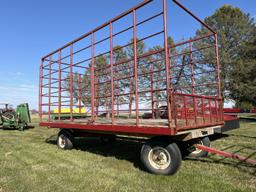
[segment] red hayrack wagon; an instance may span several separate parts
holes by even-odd
[[[145,1],[84,35],[43,57],[40,66],[40,90],[39,97],[40,125],[52,128],[60,128],[57,142],[59,147],[65,149],[72,148],[74,138],[84,136],[101,136],[107,139],[113,139],[117,136],[125,135],[145,138],[146,141],[141,150],[141,159],[146,168],[151,172],[161,174],[174,174],[178,169],[181,163],[181,154],[190,153],[195,156],[202,156],[208,153],[201,150],[192,151],[194,144],[200,143],[209,147],[209,140],[207,136],[213,134],[215,129],[219,129],[224,123],[223,119],[222,98],[220,88],[220,77],[217,33],[177,1],[173,1],[176,5],[198,22],[205,28],[206,33],[175,44],[169,38],[171,29],[168,25],[168,0],[146,0]],[[81,113],[85,107],[86,111],[80,118],[76,118],[74,111]],[[62,118],[62,111],[65,107],[69,114]]]

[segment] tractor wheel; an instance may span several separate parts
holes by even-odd
[[[24,131],[24,129],[26,126],[26,124],[20,124],[19,127],[19,131]]]
[[[16,114],[14,113],[16,112],[12,112],[8,111],[10,112],[4,112],[2,115],[3,118],[10,120],[14,119]]]
[[[204,151],[200,149],[196,148],[195,151],[192,152],[188,155],[191,157],[204,157],[208,156],[208,152],[206,151]],[[207,147],[210,147],[210,141],[209,137],[206,137],[202,138],[193,144],[198,144],[203,145]]]
[[[64,129],[60,131],[58,135],[57,142],[57,144],[60,149],[69,150],[73,148],[74,138],[70,132],[66,130],[65,131]]]
[[[141,160],[143,164],[147,171],[154,174],[171,175],[175,174],[179,169],[181,164],[181,153],[176,143],[172,143],[160,141],[155,141],[153,140],[146,143],[142,146],[141,153]]]
[[[13,129],[17,127],[15,127],[16,121],[15,123],[16,119],[16,113],[12,111],[7,111],[5,112],[1,115],[1,119],[3,124],[3,129]]]

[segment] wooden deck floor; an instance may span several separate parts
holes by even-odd
[[[140,126],[151,127],[168,127],[168,119],[139,119],[139,124]],[[115,125],[136,125],[136,119],[130,118],[132,119],[116,118],[115,117],[114,124]],[[110,118],[104,118],[100,117],[96,119],[94,123],[96,125],[102,125],[106,124],[107,125],[111,125],[112,123],[112,119]],[[88,118],[75,119],[74,118],[73,123],[86,124],[92,124],[91,118],[90,117]],[[67,123],[71,121],[68,119],[65,120],[61,120],[62,123]],[[179,120],[178,123],[180,124],[184,124],[185,126],[185,121],[183,120]],[[173,126],[175,126],[174,121],[172,122]],[[59,122],[57,119],[56,122]]]
[[[112,125],[112,120],[110,116],[110,118],[104,117],[99,117],[95,119],[95,122],[92,122],[91,117],[86,117],[88,118],[84,118],[74,119],[72,123],[84,124],[85,125],[89,124],[100,125]],[[152,127],[168,127],[168,120],[166,119],[141,119],[140,117],[139,122],[139,126]],[[126,125],[135,126],[136,124],[136,119],[134,118],[115,118],[114,121],[114,125]],[[196,125],[195,121],[194,117],[193,119],[188,119],[187,123],[185,119],[177,119],[177,122],[176,122],[179,127],[188,126],[192,126]],[[60,120],[62,121],[55,120],[52,122],[70,123],[70,120],[68,119],[64,120]],[[197,118],[197,123],[200,124],[204,124],[203,119],[201,118]],[[175,127],[175,122],[174,119],[171,123],[171,126]]]

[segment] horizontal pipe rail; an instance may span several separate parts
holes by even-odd
[[[195,37],[182,42],[170,44],[168,40],[167,25],[167,5],[165,0],[157,12],[145,18],[137,18],[140,14],[136,11],[154,0],[147,0],[142,3],[58,49],[43,57],[39,76],[40,80],[39,101],[40,118],[48,116],[48,121],[52,126],[55,120],[51,119],[52,111],[59,108],[58,117],[57,122],[62,122],[60,112],[62,107],[70,108],[70,124],[75,125],[80,124],[76,128],[83,127],[73,116],[75,107],[79,108],[80,113],[82,107],[90,109],[86,114],[90,118],[79,120],[87,126],[87,119],[90,125],[97,125],[97,117],[107,118],[110,126],[114,127],[120,114],[124,114],[130,119],[134,120],[133,125],[124,125],[133,127],[137,130],[143,126],[143,115],[152,114],[151,119],[156,119],[156,113],[163,112],[168,114],[168,119],[163,120],[167,123],[159,126],[169,127],[168,134],[174,134],[179,130],[194,129],[209,126],[222,125],[223,121],[221,104],[222,100],[219,96],[219,80],[217,62],[218,57],[216,45],[216,35],[211,31],[207,34]],[[157,32],[148,30],[146,35],[140,33],[146,24],[150,24],[154,18],[154,22],[161,18]],[[133,37],[132,41],[115,46],[122,34]],[[117,26],[119,18],[130,19],[133,25],[128,24],[121,28]],[[212,58],[197,57],[214,48],[217,56]],[[145,43],[146,51],[140,52],[138,48],[140,43]],[[148,42],[157,41],[160,46],[156,47],[148,46]],[[104,30],[109,30],[104,34],[97,35]],[[104,63],[100,63],[99,57],[103,57]],[[202,81],[201,76],[207,77]]]
[[[234,159],[244,162],[254,165],[256,165],[256,161],[255,159],[251,159],[247,157],[242,156],[234,153],[231,153],[219,150],[214,148],[208,147],[202,145],[196,144],[195,147],[204,151],[206,151],[210,153],[216,154],[221,156]]]

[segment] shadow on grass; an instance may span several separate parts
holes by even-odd
[[[114,142],[108,143],[102,142],[100,138],[88,137],[83,138],[75,138],[75,149],[101,155],[105,157],[114,157],[121,160],[126,160],[132,163],[137,168],[141,170],[146,171],[145,170],[139,159],[141,147],[144,143],[142,141],[127,139],[119,138]],[[250,173],[255,176],[256,174],[256,167],[247,163],[240,161],[236,163],[233,161],[226,161],[230,158],[216,158],[217,155],[210,155],[206,158],[192,158],[188,157],[183,160],[188,161],[197,161],[215,164],[221,164],[230,166],[235,167],[244,172]],[[253,150],[255,149],[243,146],[236,145],[232,145],[220,150],[228,150],[234,152],[232,153],[237,153],[242,151],[246,149]],[[226,134],[217,134],[210,136],[210,141],[213,141],[230,136]],[[51,144],[56,145],[56,141],[57,137],[56,135],[52,135],[52,136],[45,140],[45,142]],[[239,150],[234,151],[229,149],[235,148],[239,147]],[[254,156],[256,152],[254,152],[247,158]]]
[[[250,122],[248,123],[255,122],[256,118],[255,120],[253,119],[246,119],[240,118],[240,122],[246,123]]]
[[[10,131],[19,130],[19,128],[4,128],[1,126],[0,125],[0,129],[6,131]],[[36,128],[35,127],[35,126],[30,125],[26,127],[21,131],[26,131],[32,129]]]
[[[229,137],[229,135],[228,134],[220,133],[216,133],[214,134],[209,136],[210,141],[213,141],[224,138]]]
[[[189,157],[185,158],[185,160],[192,161],[199,161],[204,163],[221,164],[231,166],[236,168],[240,170],[241,171],[248,173],[254,176],[256,176],[256,165],[250,164],[244,161],[239,161],[241,160],[233,159],[231,162],[231,158],[229,158],[217,155],[218,154],[209,154],[208,157],[201,158],[197,158]],[[256,155],[255,148],[247,147],[239,145],[231,145],[220,150],[224,151],[228,151],[226,150],[232,151],[233,154],[239,154],[239,152],[241,152],[245,150],[254,150],[248,155],[244,157],[247,159],[253,158]],[[229,149],[236,148],[239,147],[239,149],[235,150],[231,150]]]
[[[144,144],[140,141],[134,140],[128,140],[121,138],[117,138],[115,142],[102,142],[100,138],[94,137],[87,137],[83,138],[76,138],[75,141],[75,146],[74,148],[78,150],[85,151],[96,154],[106,157],[113,157],[120,160],[126,160],[130,162],[137,168],[141,170],[145,171],[139,159],[141,146]],[[56,145],[56,141],[57,135],[53,135],[44,141],[48,142],[47,143]]]
[[[56,145],[57,143],[57,135],[53,135],[51,136],[44,141],[49,144]]]
[[[256,136],[252,136],[237,134],[227,133],[229,134],[221,133],[216,133],[214,134],[209,136],[210,140],[213,141],[223,138],[230,137],[228,136],[241,137],[251,139],[256,139]]]
[[[36,127],[34,126],[30,125],[26,127],[25,126],[24,131],[26,130],[33,129]]]
[[[229,136],[240,137],[251,139],[256,139],[256,136],[240,135],[236,134],[229,134]]]

